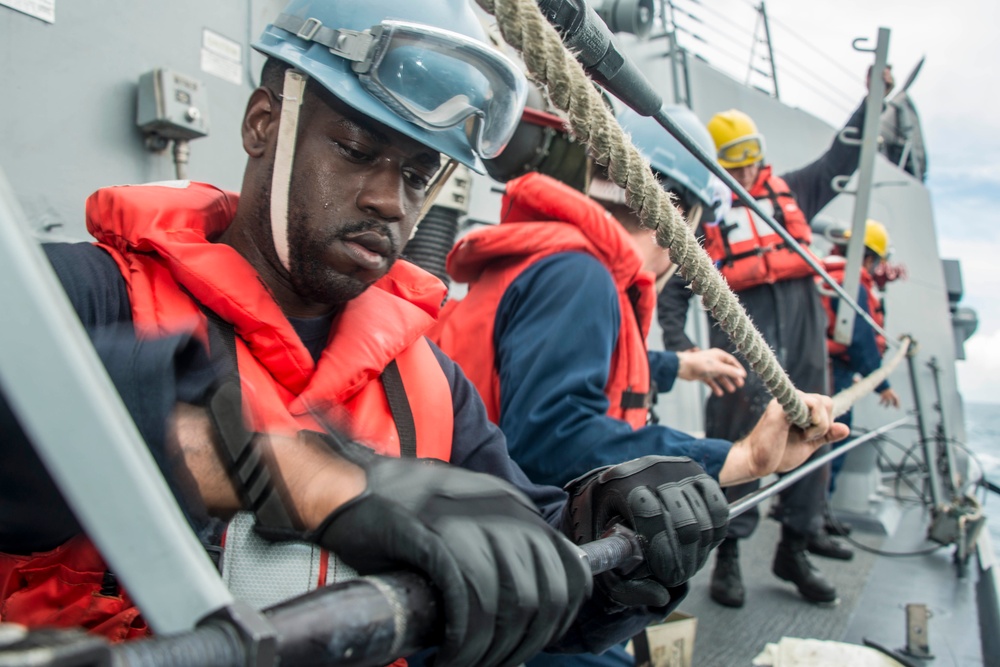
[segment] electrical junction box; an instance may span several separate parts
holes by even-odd
[[[157,68],[140,76],[138,87],[137,114],[137,125],[147,136],[154,135],[165,140],[188,140],[207,136],[208,129],[206,89],[200,81],[165,68]]]

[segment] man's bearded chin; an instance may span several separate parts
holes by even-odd
[[[323,262],[326,250],[332,242],[348,230],[340,230],[318,240],[305,233],[308,228],[304,220],[292,220],[288,230],[289,245],[290,281],[297,294],[318,303],[340,305],[360,296],[375,281],[367,282],[349,274],[338,273]],[[390,269],[400,253],[394,248],[393,256],[388,260]]]

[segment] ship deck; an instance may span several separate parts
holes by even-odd
[[[855,557],[849,562],[810,557],[838,589],[839,604],[829,607],[816,606],[800,597],[794,587],[771,574],[771,563],[781,528],[775,520],[763,519],[754,535],[741,543],[741,565],[748,596],[743,609],[730,609],[714,603],[707,594],[714,557],[692,581],[690,594],[678,610],[698,617],[693,663],[697,667],[748,667],[768,642],[777,642],[783,637],[812,638],[862,644],[865,638],[894,651],[906,646],[906,603],[925,604],[930,611],[927,636],[932,659],[907,658],[912,664],[930,667],[980,667],[987,664],[982,655],[976,597],[977,567],[972,559],[967,577],[959,578],[952,560],[953,547],[939,549],[930,555],[894,557],[876,555],[855,547]],[[917,506],[896,508],[896,529],[888,536],[873,526],[856,526],[850,539],[876,549],[892,552],[926,551],[931,544],[925,540],[927,517],[924,508]]]

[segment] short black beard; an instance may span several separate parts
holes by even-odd
[[[330,230],[321,237],[310,236],[307,232],[310,228],[308,215],[289,211],[288,231],[290,275],[290,281],[297,294],[317,303],[340,305],[360,296],[372,284],[353,275],[337,273],[323,262],[323,257],[331,244],[347,235],[370,230],[377,230],[390,239],[392,246],[389,261],[389,269],[401,253],[398,245],[391,235],[385,223],[372,219],[360,220],[335,230]]]

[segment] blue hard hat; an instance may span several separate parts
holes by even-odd
[[[630,109],[626,108],[616,116],[623,129],[631,135],[634,144],[649,161],[654,172],[660,177],[665,189],[674,191],[682,197],[689,208],[698,201],[710,212],[718,202],[718,192],[714,186],[712,173],[675,138],[654,119],[640,115]],[[715,147],[712,138],[705,127],[691,110],[682,106],[664,106],[664,112],[684,130],[710,155],[714,155]]]
[[[523,108],[527,85],[520,69],[487,42],[485,31],[466,0],[292,0],[252,46],[258,51],[289,64],[310,77],[343,102],[367,116],[467,166],[482,171],[480,159],[500,152],[513,132]]]

